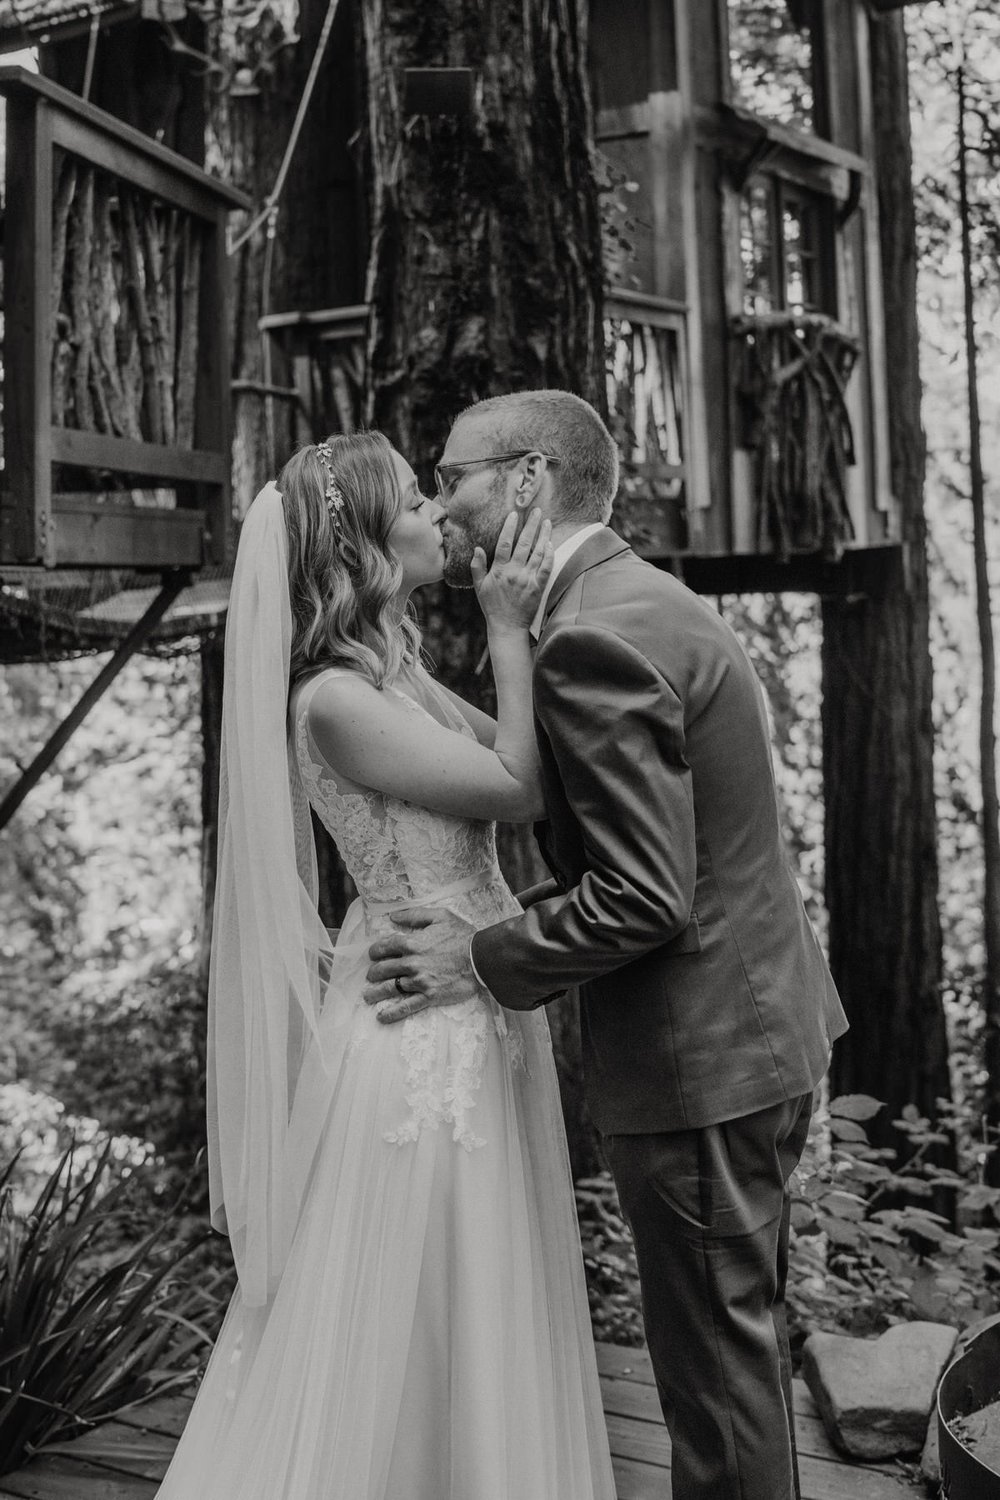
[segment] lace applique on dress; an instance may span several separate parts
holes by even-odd
[[[395,1129],[384,1132],[384,1139],[393,1144],[402,1145],[415,1141],[423,1128],[437,1129],[440,1124],[452,1124],[452,1139],[468,1151],[484,1146],[487,1142],[476,1134],[469,1119],[481,1081],[486,1059],[490,1015],[478,1001],[471,1001],[457,1007],[424,1011],[404,1022],[401,1055],[407,1070],[406,1102],[411,1112],[410,1117]],[[441,1024],[454,1025],[451,1040],[452,1059],[443,1070],[437,1063]]]

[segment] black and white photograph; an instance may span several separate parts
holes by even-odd
[[[1000,1500],[1000,873],[996,653],[1000,565],[1000,4],[974,0],[0,0],[0,1500]]]

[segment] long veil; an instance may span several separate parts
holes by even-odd
[[[319,1059],[323,993],[332,973],[333,949],[317,908],[317,872],[311,821],[287,727],[292,620],[288,586],[287,535],[280,492],[269,482],[252,502],[241,531],[226,627],[219,811],[219,847],[209,979],[207,1073],[210,1202],[213,1227],[229,1235],[246,1304],[262,1305],[276,1286],[298,1218],[301,1172],[289,1169],[289,1130],[302,1063],[311,1041]],[[314,1083],[308,1128],[298,1122],[297,1148],[318,1138],[325,1101]]]

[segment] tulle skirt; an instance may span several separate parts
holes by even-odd
[[[558,1089],[544,1012],[504,1015],[479,1000],[385,1027],[360,1000],[362,967],[355,965],[333,1079],[314,1059],[303,1075],[303,1089],[327,1087],[323,1127],[302,1188],[298,1221],[280,1283],[266,1307],[246,1307],[236,1292],[170,1469],[157,1496],[164,1500],[615,1500]]]

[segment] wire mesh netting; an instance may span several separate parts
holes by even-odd
[[[145,612],[160,589],[156,575],[122,570],[70,570],[5,567],[0,578],[0,663],[58,660],[115,649]],[[173,655],[197,649],[200,636],[222,627],[228,602],[231,567],[202,568],[193,582],[180,593],[142,650],[148,654]]]

